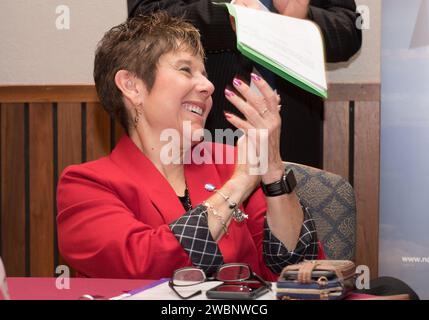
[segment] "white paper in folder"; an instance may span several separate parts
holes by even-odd
[[[319,28],[314,22],[308,20],[289,17],[274,13],[231,4],[222,4],[227,6],[229,11],[235,18],[237,41],[237,46],[241,53],[253,60],[261,64],[268,69],[289,81],[311,92],[327,98],[327,86],[323,38]]]

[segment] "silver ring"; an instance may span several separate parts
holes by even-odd
[[[261,118],[268,110],[268,108],[265,108],[260,114]]]

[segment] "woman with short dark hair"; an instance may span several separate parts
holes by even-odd
[[[162,11],[148,16],[138,16],[108,31],[100,42],[95,55],[94,72],[95,83],[100,100],[104,108],[119,119],[126,132],[109,156],[90,162],[65,168],[60,180],[57,194],[58,216],[58,236],[60,252],[65,259],[80,275],[91,277],[156,279],[170,276],[178,268],[194,265],[211,274],[222,264],[230,262],[245,263],[267,280],[275,280],[284,266],[306,259],[310,260],[324,256],[319,247],[314,222],[309,211],[301,205],[295,192],[293,172],[286,172],[279,151],[281,120],[279,113],[279,98],[262,78],[251,75],[263,96],[255,95],[243,81],[235,78],[230,88],[224,91],[226,98],[245,115],[245,120],[230,113],[225,114],[226,120],[244,132],[236,148],[203,140],[205,121],[212,107],[213,85],[207,78],[204,66],[204,55],[197,28],[179,18],[173,18]],[[252,153],[257,161],[250,163]]]

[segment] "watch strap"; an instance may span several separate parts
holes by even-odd
[[[266,196],[271,197],[279,196],[285,194],[290,194],[295,188],[297,183],[296,180],[294,173],[292,169],[287,169],[283,174],[280,180],[277,181],[272,183],[267,184],[261,183],[261,187],[263,191]]]

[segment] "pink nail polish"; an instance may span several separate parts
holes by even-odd
[[[262,78],[256,74],[252,73],[251,74],[251,78],[255,81],[260,81]]]
[[[228,119],[232,118],[232,114],[229,113],[224,111],[224,114],[227,119]]]
[[[225,89],[224,92],[227,97],[231,97],[235,95],[233,92],[227,89]]]
[[[233,79],[233,84],[236,86],[241,86],[242,82],[242,81],[236,78]]]

